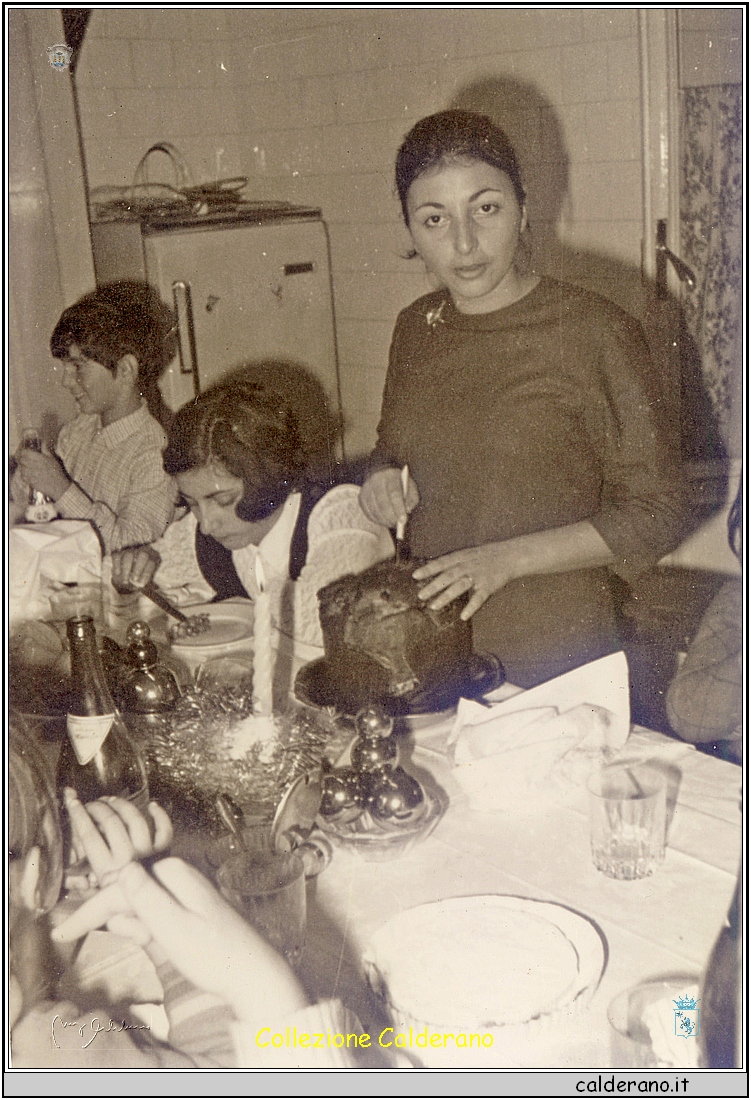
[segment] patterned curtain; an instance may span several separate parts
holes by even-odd
[[[728,439],[735,388],[740,385],[742,296],[742,85],[731,84],[683,89],[681,111],[683,166],[681,188],[681,255],[697,275],[695,289],[683,291],[686,321],[700,354],[705,385],[723,438]]]

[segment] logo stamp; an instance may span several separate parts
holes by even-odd
[[[73,50],[64,44],[57,44],[47,48],[48,59],[50,64],[56,71],[61,72],[65,71],[70,64]]]
[[[698,1000],[692,996],[685,995],[673,1001],[675,1006],[674,1013],[674,1035],[686,1038],[696,1038],[700,1033],[700,1011],[698,1007]]]

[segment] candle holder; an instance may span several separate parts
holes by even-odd
[[[359,711],[355,719],[357,737],[350,749],[351,766],[325,771],[323,778],[319,826],[338,845],[354,851],[369,860],[385,860],[404,854],[416,842],[429,834],[443,813],[443,806],[436,792],[429,791],[400,766],[397,743],[393,734],[394,720],[379,706],[371,705]]]
[[[252,675],[231,683],[204,676],[185,687],[172,712],[149,716],[151,721],[140,723],[152,794],[181,826],[202,829],[217,837],[226,832],[226,825],[217,810],[216,799],[226,794],[242,809],[247,820],[271,823],[277,806],[290,782],[301,774],[321,769],[325,760],[333,766],[351,741],[351,728],[323,711],[292,703],[282,712],[260,717],[253,713]]]

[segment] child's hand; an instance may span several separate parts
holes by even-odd
[[[106,885],[121,868],[133,860],[144,858],[167,848],[172,841],[173,833],[169,817],[157,803],[151,802],[148,808],[154,827],[153,841],[148,821],[134,805],[123,798],[115,797],[103,798],[83,806],[72,789],[66,787],[64,799],[72,827],[74,843],[79,855],[85,855],[101,886]]]
[[[67,490],[71,482],[62,464],[56,456],[48,453],[43,453],[27,448],[22,448],[16,453],[16,458],[21,477],[36,490],[41,492],[52,500],[57,501]]]
[[[153,577],[161,561],[160,554],[150,546],[128,547],[123,550],[112,552],[112,583],[118,592],[127,594],[144,587]]]
[[[111,931],[127,935],[137,926],[144,930],[186,978],[203,990],[219,996],[231,1006],[240,1020],[255,1022],[281,1018],[308,1004],[303,991],[288,965],[242,917],[225,901],[202,874],[179,858],[166,858],[152,866],[153,877],[139,863],[129,863],[117,874],[117,879],[83,905],[51,934],[56,943],[72,941],[106,922]]]

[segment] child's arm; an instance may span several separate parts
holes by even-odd
[[[101,499],[93,499],[77,482],[71,481],[63,494],[55,502],[62,518],[90,520],[97,529],[102,540],[105,552],[110,552],[129,546],[152,543],[163,533],[174,513],[175,491],[172,479],[163,472],[160,453],[145,450],[133,463],[129,472],[127,491],[121,494],[116,511]]]
[[[202,575],[196,555],[196,520],[189,511],[185,516],[177,517],[169,524],[162,537],[150,546],[133,546],[112,554],[112,583],[119,591],[126,592],[141,588],[153,579],[172,601],[181,606],[193,603],[211,601],[216,594]]]

